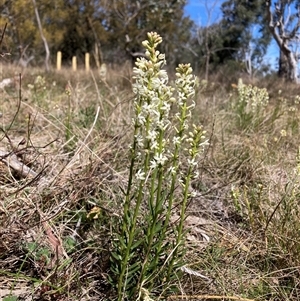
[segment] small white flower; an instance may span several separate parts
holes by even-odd
[[[149,103],[144,103],[142,106],[142,107],[141,111],[146,115],[151,113],[153,111],[154,107],[154,105],[152,103],[148,104]]]
[[[140,168],[135,175],[135,177],[138,181],[142,181],[145,180],[145,172],[143,172]]]
[[[186,120],[185,120],[182,125],[182,126],[184,130],[188,130],[189,126]]]
[[[157,154],[154,157],[150,162],[150,168],[153,169],[157,168],[159,166],[163,166],[166,162],[168,160],[167,156],[161,153]]]
[[[170,102],[169,104],[166,100],[164,103],[163,101],[163,104],[161,108],[161,110],[167,112],[168,113],[170,109],[171,105],[170,107]]]
[[[167,70],[161,70],[158,72],[158,76],[161,78],[167,79],[168,81],[168,75],[166,71]]]
[[[209,140],[208,139],[206,140],[201,142],[200,145],[202,147],[208,146],[209,144]],[[203,139],[205,138],[204,136]],[[202,137],[201,136],[201,138],[202,138]]]
[[[175,175],[176,173],[176,168],[173,166],[168,169],[168,173],[171,173],[171,175]]]
[[[145,125],[146,121],[145,116],[144,116],[141,114],[140,113],[137,117],[138,125],[142,126]]]
[[[154,159],[150,161],[150,169],[156,169],[158,165],[156,161],[156,159],[155,161]]]
[[[152,141],[150,147],[151,150],[156,150],[158,147],[158,142],[155,140],[156,141]]]
[[[286,129],[285,131],[284,129],[280,131],[280,133],[282,137],[286,137],[287,135]]]
[[[173,139],[173,144],[175,145],[179,145],[181,142],[181,138],[177,136],[174,136]]]
[[[185,186],[185,182],[183,178],[181,176],[178,180],[179,183],[184,189],[186,185]]]
[[[192,191],[190,194],[190,197],[195,198],[197,196],[197,192],[196,191]]]
[[[162,153],[160,153],[156,155],[155,154],[154,159],[157,163],[158,164],[163,166],[167,160],[167,157]]]
[[[193,178],[194,179],[200,178],[199,177],[199,173],[196,169],[196,171],[194,171]]]
[[[151,142],[156,140],[157,136],[157,132],[155,130],[151,130],[151,132],[150,130],[146,138],[150,140]]]
[[[161,130],[166,130],[169,124],[170,123],[166,120],[157,120],[157,127]]]
[[[198,163],[195,161],[195,158],[191,158],[193,159],[188,159],[188,163],[189,165],[194,167],[197,166]]]
[[[142,136],[140,135],[136,135],[135,137],[138,148],[139,146],[140,148],[144,146],[144,140]]]

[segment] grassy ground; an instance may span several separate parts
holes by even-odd
[[[1,91],[0,190],[0,297],[4,300],[18,300],[6,296],[19,296],[19,300],[109,300],[113,293],[107,280],[110,262],[112,220],[122,214],[120,210],[121,188],[125,187],[128,174],[128,148],[132,133],[131,120],[133,112],[130,71],[109,70],[106,82],[96,73],[63,71],[50,73],[27,69],[22,80],[21,94],[17,85]],[[300,300],[300,223],[299,189],[300,185],[299,118],[299,100],[296,86],[283,83],[275,79],[265,79],[261,82],[252,80],[252,84],[268,90],[269,100],[260,104],[262,90],[249,89],[246,78],[243,85],[236,80],[201,83],[198,88],[193,118],[207,130],[211,142],[200,162],[199,177],[193,181],[191,189],[197,194],[189,206],[186,227],[190,229],[187,238],[186,268],[183,277],[178,283],[178,293],[168,296],[169,300],[198,300]],[[241,87],[250,95],[248,102],[243,99]],[[3,77],[14,76],[7,70],[3,66]]]

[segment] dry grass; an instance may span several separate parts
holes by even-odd
[[[122,196],[119,187],[126,183],[127,151],[131,132],[132,98],[128,67],[125,71],[110,71],[106,82],[101,81],[98,74],[73,73],[69,71],[45,74],[39,70],[27,70],[22,80],[22,99],[18,95],[18,87],[9,87],[1,92],[0,188],[0,281],[0,291],[20,296],[20,300],[109,300],[113,296],[107,281],[109,263],[111,218],[121,214],[119,206]],[[189,207],[189,216],[186,223],[191,230],[187,239],[188,249],[185,277],[178,284],[179,292],[167,297],[172,300],[299,300],[300,291],[299,272],[300,261],[299,222],[299,177],[296,171],[300,164],[297,159],[299,135],[299,105],[294,102],[298,87],[265,80],[257,85],[269,87],[270,99],[261,123],[253,127],[240,128],[237,121],[239,117],[235,110],[236,90],[229,82],[220,84],[211,82],[198,93],[194,117],[203,124],[210,134],[210,145],[201,164],[199,179],[194,181],[192,187],[198,194]],[[3,66],[3,77],[11,76],[16,71],[7,71]],[[19,169],[12,166],[14,160]],[[66,94],[66,85],[70,93]]]

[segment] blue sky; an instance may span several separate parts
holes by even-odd
[[[188,4],[186,5],[185,10],[186,14],[190,16],[196,23],[202,25],[206,25],[208,21],[208,16],[209,14],[206,7],[206,3],[207,1],[207,6],[210,11],[211,9],[211,18],[210,23],[212,23],[216,22],[221,19],[222,15],[220,9],[221,4],[225,1],[223,0],[188,0]]]
[[[222,18],[222,14],[220,8],[220,7],[224,0],[188,0],[188,3],[185,8],[185,13],[191,17],[198,25],[204,26],[209,25],[215,22],[217,22]],[[265,58],[265,63],[270,63],[273,68],[276,68],[279,53],[278,52],[278,47],[273,39],[268,49],[267,54]],[[209,18],[209,9],[210,11],[210,21]]]

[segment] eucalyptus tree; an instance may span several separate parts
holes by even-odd
[[[300,29],[300,0],[279,0],[275,2],[271,0],[266,0],[266,5],[268,21],[268,26],[280,50],[279,67],[279,76],[284,77],[292,81],[297,82],[298,74],[298,62],[299,56],[297,52],[297,49],[299,45],[300,37],[299,29]]]
[[[35,2],[31,0],[5,0],[0,5],[1,16],[0,21],[0,27],[4,28],[2,24],[7,23],[7,29],[5,35],[4,42],[11,54],[12,59],[22,61],[27,61],[34,56],[38,59],[45,51],[45,41],[47,41],[49,48],[49,52],[54,49],[63,39],[65,30],[64,21],[68,15],[68,13],[65,9],[64,0],[41,0]],[[43,38],[39,29],[36,12],[37,12],[40,20],[40,28],[42,28]]]
[[[31,1],[29,2],[25,0],[9,0],[3,1],[0,5],[1,18],[0,19],[0,26],[2,30],[7,22],[5,34],[2,46],[2,48],[4,44],[6,48],[6,52],[9,52],[13,60],[18,60],[24,57],[24,55],[30,44],[32,44],[35,36],[36,29],[33,22],[33,5]]]
[[[235,59],[245,61],[255,62],[255,59],[259,64],[261,59],[266,52],[271,40],[271,36],[266,25],[266,16],[265,11],[266,5],[265,0],[228,0],[222,4],[221,8],[223,15],[222,24],[224,32],[224,39],[223,43],[224,49],[220,54],[220,60],[222,61],[230,59]]]
[[[95,60],[98,65],[104,60],[108,62],[122,63],[127,59],[141,55],[141,43],[145,38],[147,32],[152,31],[160,32],[165,42],[162,51],[168,55],[170,63],[176,63],[181,60],[184,52],[184,46],[189,40],[192,21],[183,13],[187,0],[163,0],[159,1],[153,0],[109,0],[40,0],[36,2],[44,39],[42,40],[41,32],[38,27],[33,0],[4,0],[0,6],[1,11],[0,26],[8,22],[7,35],[7,43],[12,50],[19,47],[36,53],[36,57],[41,57],[45,51],[43,40],[48,42],[50,52],[54,53],[59,50],[63,52],[63,60],[69,60],[74,54],[81,58],[85,52],[95,53]]]
[[[45,49],[46,54],[45,59],[45,63],[46,71],[49,71],[50,69],[49,62],[50,56],[50,52],[48,43],[46,38],[43,32],[43,29],[40,17],[39,10],[37,5],[36,0],[32,0],[34,7],[34,9],[38,26],[41,38],[43,41]]]
[[[122,60],[129,57],[134,58],[141,55],[141,42],[146,37],[146,33],[150,31],[156,31],[162,34],[165,42],[162,51],[166,53],[170,61],[175,63],[183,48],[183,46],[189,39],[192,22],[188,17],[184,16],[184,8],[186,4],[187,0],[163,0],[159,1],[153,0],[141,0],[137,1],[125,0],[112,0],[110,1],[102,1],[106,4],[102,6],[103,15],[102,16],[102,22],[105,26],[106,33],[108,37],[108,45],[112,48],[110,53],[119,54],[116,56]]]

